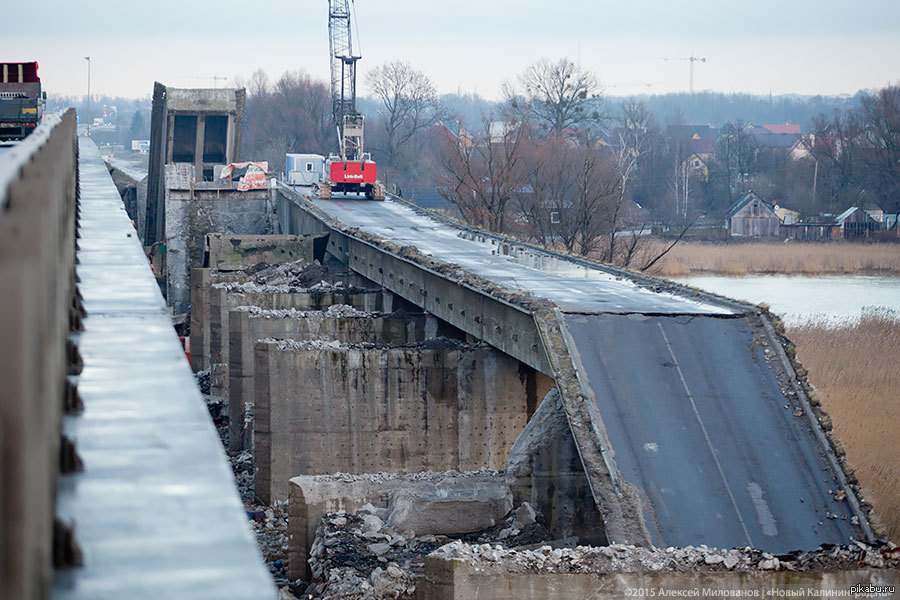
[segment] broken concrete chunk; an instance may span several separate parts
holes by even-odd
[[[523,502],[521,506],[516,511],[516,526],[519,530],[526,526],[534,523],[536,519],[536,514],[532,506],[527,502]]]
[[[436,534],[457,534],[478,531],[492,527],[506,516],[512,508],[512,496],[508,486],[499,482],[495,484],[486,484],[473,488],[449,488],[432,493],[418,494],[406,492],[398,492],[392,496],[388,524],[399,531],[410,529],[415,531]]]
[[[739,562],[739,558],[733,554],[730,553],[724,557],[723,563],[725,567],[729,569],[733,569],[737,566]]]
[[[391,547],[388,543],[374,543],[367,546],[368,551],[378,556],[385,554]]]
[[[380,531],[384,524],[384,521],[376,515],[367,513],[362,515],[363,523],[363,528],[364,532],[368,533]]]

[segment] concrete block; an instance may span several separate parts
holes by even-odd
[[[245,406],[252,405],[255,374],[254,345],[257,340],[268,338],[300,341],[309,340],[334,340],[349,344],[366,343],[401,345],[423,340],[424,315],[401,318],[393,318],[378,314],[374,316],[335,316],[341,312],[317,311],[298,311],[291,309],[264,309],[243,306],[229,310],[228,398],[229,406],[229,420],[233,435],[232,441],[236,449],[249,444],[249,435],[235,435],[241,428]]]
[[[260,263],[265,263],[270,265],[301,261],[312,263],[314,259],[314,237],[287,234],[257,235],[244,235],[216,233],[207,233],[205,242],[209,268],[221,271],[240,271]]]
[[[355,513],[369,504],[388,506],[394,494],[402,493],[409,497],[437,497],[442,494],[474,498],[483,493],[499,505],[504,497],[511,497],[504,475],[500,473],[479,472],[475,473],[419,473],[403,475],[381,473],[355,476],[349,475],[321,476],[300,476],[292,478],[289,482],[290,493],[288,530],[289,536],[289,578],[309,578],[310,574],[307,561],[321,517],[326,513],[342,511]],[[416,530],[416,535],[424,535],[430,532]]]
[[[401,491],[392,495],[387,524],[397,531],[413,530],[417,535],[432,534],[452,535],[479,531],[492,527],[508,515],[513,506],[512,494],[506,481],[492,481],[476,485],[447,488],[429,488]]]

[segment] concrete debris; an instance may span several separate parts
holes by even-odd
[[[536,520],[536,513],[532,506],[527,502],[523,502],[522,506],[517,509],[515,513],[515,524],[518,529],[521,529],[528,525],[533,524]]]
[[[318,475],[312,476],[312,480],[321,482],[334,481],[339,481],[343,483],[350,483],[358,481],[368,481],[374,483],[382,483],[394,479],[401,479],[411,481],[420,481],[437,483],[447,478],[459,477],[463,478],[477,476],[500,477],[503,472],[493,469],[483,468],[478,470],[462,472],[451,470],[439,472],[427,471],[404,474],[382,472],[361,474],[339,473],[327,475]],[[365,506],[360,512],[368,512]],[[375,514],[376,507],[370,509]]]
[[[376,515],[387,513],[391,508],[376,507],[369,503],[354,514],[342,513],[329,513],[322,518],[309,554],[312,579],[304,594],[310,598],[347,598],[370,599],[395,598],[411,599],[424,573],[424,562],[427,555],[456,537],[431,533],[416,534],[413,530],[398,531],[391,523],[391,518],[383,519]],[[490,530],[457,537],[461,540],[489,539],[497,544],[497,548],[515,545],[528,537],[510,538],[503,542],[498,541],[497,537],[501,529],[510,527],[524,506],[509,512],[506,520]],[[524,513],[534,515],[537,521],[528,526],[533,541],[535,531],[547,539],[549,531],[539,522],[541,515],[528,506],[524,508]],[[372,527],[379,524],[380,528],[373,532]],[[427,474],[444,477],[450,474]],[[385,541],[374,541],[376,536]],[[471,521],[474,516],[468,515],[467,520]]]
[[[414,492],[400,492],[393,495],[389,508],[390,512],[387,523],[397,531],[409,530],[448,535],[459,534],[488,529],[495,526],[513,507],[512,496],[507,485],[501,484],[468,491],[461,490],[446,496],[438,496],[428,493],[420,495]]]
[[[289,340],[269,338],[265,338],[257,341],[260,343],[275,344],[279,350],[344,350],[351,347],[336,340],[327,341],[323,340]]]
[[[402,538],[403,544],[394,545],[384,542],[371,542],[365,533],[375,533],[367,530],[374,522],[384,522],[369,511],[356,514],[330,513],[323,518],[317,531],[315,541],[311,549],[309,561],[312,573],[312,581],[305,590],[304,597],[321,599],[348,598],[368,599],[397,598],[413,598],[415,591],[415,581],[421,576],[424,566],[424,556],[446,540],[423,543]],[[392,529],[382,527],[379,532],[391,533]]]
[[[382,313],[365,312],[345,304],[334,304],[323,310],[315,310],[305,311],[292,308],[288,309],[267,309],[256,306],[239,306],[230,310],[249,313],[253,316],[274,319],[283,318],[291,319],[310,318],[373,318],[382,317]]]
[[[896,568],[900,562],[894,554],[896,546],[888,544],[879,549],[860,542],[845,546],[823,546],[812,552],[799,552],[777,556],[747,547],[726,550],[711,548],[706,546],[662,549],[620,545],[598,547],[552,548],[549,544],[534,550],[509,549],[497,544],[468,544],[461,541],[453,541],[436,550],[434,555],[447,559],[462,560],[473,565],[500,566],[511,572],[595,573],[636,573],[652,571],[740,571],[771,570],[812,571],[852,569],[865,565],[874,568]]]
[[[317,284],[327,278],[327,269],[317,262],[309,263],[302,260],[269,266],[254,273],[253,281],[260,285],[283,285],[306,288]]]
[[[279,350],[350,350],[354,349],[365,350],[400,350],[404,349],[427,350],[475,350],[485,346],[481,343],[470,343],[448,337],[438,337],[411,344],[386,344],[363,342],[365,343],[347,343],[334,340],[299,340],[279,339],[267,337],[256,341],[262,343],[275,344]]]

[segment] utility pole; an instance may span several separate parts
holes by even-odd
[[[88,65],[87,92],[87,136],[90,137],[91,119],[91,94],[90,90],[91,70],[91,61],[90,56],[85,56],[85,61],[86,59]]]
[[[819,162],[817,158],[815,161],[814,175],[813,188],[812,192],[813,196],[813,208],[817,208],[816,200],[817,188],[817,182],[818,164]]]

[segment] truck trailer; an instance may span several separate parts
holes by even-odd
[[[33,131],[41,121],[46,93],[42,92],[37,62],[10,62],[0,64],[0,141],[21,140]]]

